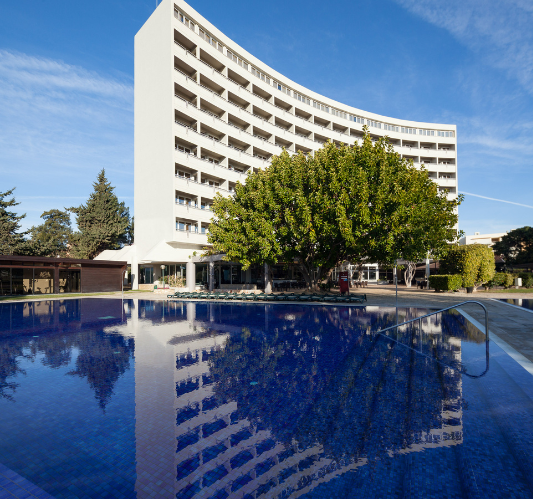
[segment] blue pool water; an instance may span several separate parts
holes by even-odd
[[[306,498],[347,498],[402,497],[439,498],[533,497],[533,387],[531,375],[494,344],[490,343],[490,368],[484,376],[473,378],[486,370],[485,336],[455,311],[438,316],[418,326],[378,335],[377,331],[396,322],[395,308],[275,304],[163,302],[87,298],[79,300],[0,304],[0,463],[56,498]],[[399,321],[428,313],[425,309],[399,309]]]
[[[533,299],[500,299],[498,300],[512,305],[528,309],[533,311]]]

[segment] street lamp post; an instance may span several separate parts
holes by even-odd
[[[162,271],[163,288],[164,289],[165,289],[165,285],[164,276],[165,265],[163,264],[162,263],[160,267]]]

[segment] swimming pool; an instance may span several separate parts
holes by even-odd
[[[403,327],[393,338],[375,332],[395,322],[395,308],[278,304],[170,302],[88,299],[0,304],[0,463],[55,497],[125,498],[136,497],[216,498],[473,497],[533,497],[533,390],[531,375],[494,344],[490,343],[490,370],[478,380],[460,374],[460,368],[475,376],[485,370],[485,337],[458,313],[447,313],[425,322],[422,329]],[[427,313],[427,309],[399,309],[400,321]]]
[[[516,306],[521,308],[525,308],[527,310],[533,311],[533,299],[500,299],[496,301],[501,301],[508,304]]]

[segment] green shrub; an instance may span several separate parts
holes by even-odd
[[[431,275],[429,278],[430,286],[437,291],[449,291],[456,290],[460,288],[462,283],[462,276],[457,274],[453,275]]]
[[[472,244],[474,245],[451,246],[448,252],[440,261],[440,271],[450,275],[455,274],[462,275],[462,287],[475,287],[488,282],[493,278],[495,271],[495,264],[493,251],[487,246],[479,244]]]
[[[529,288],[533,288],[533,274],[530,272],[521,272],[517,275],[522,279],[522,287]]]
[[[495,273],[493,278],[489,281],[488,285],[491,287],[499,286],[503,286],[506,288],[508,288],[514,284],[514,275],[509,273],[499,272],[501,273]]]

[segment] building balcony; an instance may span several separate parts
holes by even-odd
[[[438,184],[441,186],[450,186],[450,187],[458,185],[457,184],[457,179],[455,178],[451,178],[439,177],[437,180]]]
[[[210,222],[213,216],[213,212],[209,209],[202,209],[201,206],[196,205],[192,205],[182,204],[176,201],[174,212],[176,218],[183,218],[192,219],[203,222]],[[198,229],[198,233],[201,233],[201,229]]]
[[[192,230],[184,230],[176,229],[174,235],[173,241],[178,242],[203,245],[208,245],[207,236],[207,232],[203,233]]]

